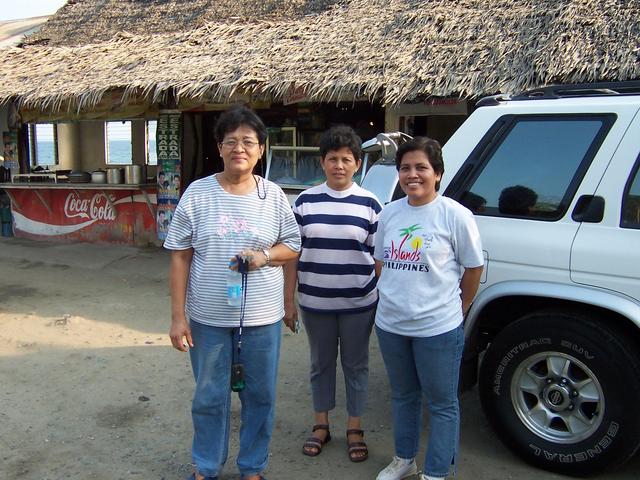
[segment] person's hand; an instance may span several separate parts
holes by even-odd
[[[268,260],[266,256],[262,251],[248,250],[243,250],[238,254],[249,261],[249,271],[257,270],[263,267],[267,264]],[[235,256],[229,259],[231,270],[238,270],[238,263]]]
[[[285,300],[284,305],[285,310],[285,314],[283,320],[286,325],[293,333],[297,333],[296,325],[298,321],[298,315],[296,306],[294,300]]]
[[[190,327],[186,319],[183,315],[181,318],[176,318],[172,319],[169,335],[171,340],[172,346],[176,349],[183,352],[187,352],[187,348],[194,348]]]

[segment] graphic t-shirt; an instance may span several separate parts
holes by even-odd
[[[417,207],[411,206],[406,197],[386,205],[379,219],[378,230],[375,240],[374,258],[384,262],[381,277],[378,282],[379,300],[376,316],[376,325],[383,330],[400,335],[420,337],[433,336],[448,332],[459,325],[463,319],[459,284],[464,267],[474,268],[483,265],[483,255],[479,233],[472,213],[454,200],[438,195],[431,203]]]
[[[226,192],[213,175],[193,182],[187,189],[176,208],[164,247],[173,250],[194,249],[187,290],[186,311],[188,318],[203,324],[224,327],[238,327],[240,317],[240,307],[228,306],[226,281],[229,259],[244,249],[259,250],[269,248],[280,242],[295,251],[300,251],[300,237],[298,227],[284,192],[274,183],[260,178],[259,188],[246,195],[236,195]],[[244,326],[267,325],[281,320],[284,316],[282,267],[266,266],[248,273],[246,306]]]

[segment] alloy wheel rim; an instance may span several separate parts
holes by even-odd
[[[511,384],[511,396],[512,404],[519,418],[528,429],[538,436],[553,443],[568,444],[576,443],[592,435],[601,424],[605,408],[605,399],[602,387],[595,374],[582,362],[573,356],[559,352],[542,352],[528,358],[519,365],[514,374]]]

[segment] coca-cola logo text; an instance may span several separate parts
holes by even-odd
[[[72,218],[77,217],[94,220],[107,220],[111,221],[116,219],[116,213],[104,194],[100,193],[94,194],[91,199],[86,198],[82,198],[74,192],[67,194],[64,206],[64,213],[67,218]]]

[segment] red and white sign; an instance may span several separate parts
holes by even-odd
[[[114,200],[113,195],[102,193],[95,193],[90,200],[87,198],[82,198],[77,192],[72,192],[67,195],[64,205],[64,213],[67,218],[72,218],[77,217],[94,220],[116,220],[116,212],[111,205]]]
[[[12,213],[14,221],[14,232],[18,237],[76,240],[91,242],[142,245],[156,242],[156,221],[155,217],[156,199],[155,190],[149,191],[146,196],[140,189],[123,190],[77,189],[48,189],[44,187],[35,189],[12,188],[10,192],[12,199]]]

